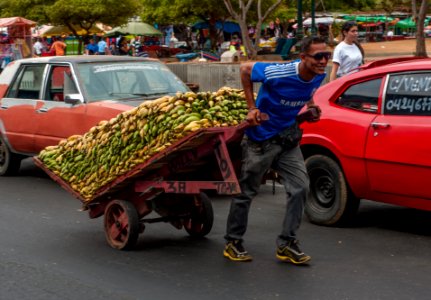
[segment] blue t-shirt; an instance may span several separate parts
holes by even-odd
[[[100,53],[104,53],[106,49],[107,45],[107,44],[104,40],[100,40],[98,43],[98,52]]]
[[[86,49],[90,51],[90,54],[94,54],[98,52],[98,45],[96,44],[89,43],[86,47]]]
[[[256,101],[256,105],[262,113],[268,114],[270,120],[262,122],[259,126],[250,127],[246,131],[246,135],[251,139],[255,141],[263,141],[269,139],[288,127],[294,124],[297,115],[301,109],[311,98],[316,89],[317,89],[327,74],[318,74],[310,81],[305,81],[300,78],[298,69],[300,60],[287,63],[268,63],[258,62],[254,64],[251,75],[252,82],[262,82]]]

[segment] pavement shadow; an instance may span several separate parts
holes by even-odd
[[[22,160],[21,165],[20,171],[19,172],[19,176],[27,176],[44,178],[48,178],[49,176],[40,168],[35,165],[32,158],[30,157]]]
[[[349,227],[355,227],[359,228],[368,227],[376,227],[396,231],[427,236],[431,236],[431,212],[402,207],[370,202],[371,203],[362,204],[356,216],[352,221]]]
[[[193,238],[185,234],[185,236],[165,236],[155,236],[151,234],[145,235],[145,231],[142,236],[140,236],[138,241],[136,245],[133,249],[133,251],[151,252],[155,250],[168,249],[181,249],[187,252],[186,248],[187,249],[212,249],[215,242],[211,239],[206,237],[200,238]],[[191,251],[194,253],[195,250]]]

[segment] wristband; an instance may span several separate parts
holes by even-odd
[[[252,107],[248,109],[249,112],[259,108],[255,107]]]

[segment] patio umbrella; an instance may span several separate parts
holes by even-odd
[[[67,27],[68,26],[63,25],[58,25],[60,26],[52,26],[39,34],[42,37],[52,36],[69,35],[74,33]],[[75,25],[73,26],[76,31],[78,35],[78,36],[90,34],[101,33],[103,32],[103,30],[94,25],[87,31],[80,26],[79,25]]]
[[[397,22],[395,25],[395,27],[403,29],[416,29],[416,23],[412,18],[408,18]],[[424,26],[428,25],[428,19],[425,19],[424,22]]]
[[[4,27],[11,26],[20,25],[35,26],[36,24],[36,22],[20,17],[11,17],[7,18],[0,18],[0,27]]]
[[[163,33],[149,24],[142,22],[129,22],[128,24],[113,28],[113,29],[105,33],[105,36],[109,37],[123,35],[133,35],[156,36],[163,36]]]

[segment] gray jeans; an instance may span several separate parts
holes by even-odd
[[[285,189],[287,198],[287,204],[281,232],[277,239],[277,246],[281,247],[291,240],[296,239],[296,233],[300,226],[304,208],[304,204],[309,190],[309,180],[302,154],[300,150],[299,146],[289,149],[284,149],[280,144],[268,141],[261,143],[254,142],[245,137],[241,144],[243,153],[241,174],[239,179],[241,188],[241,194],[233,198],[231,204],[227,224],[226,240],[241,240],[246,231],[249,211],[252,199],[256,196],[260,187],[263,175],[271,168],[277,172]]]

